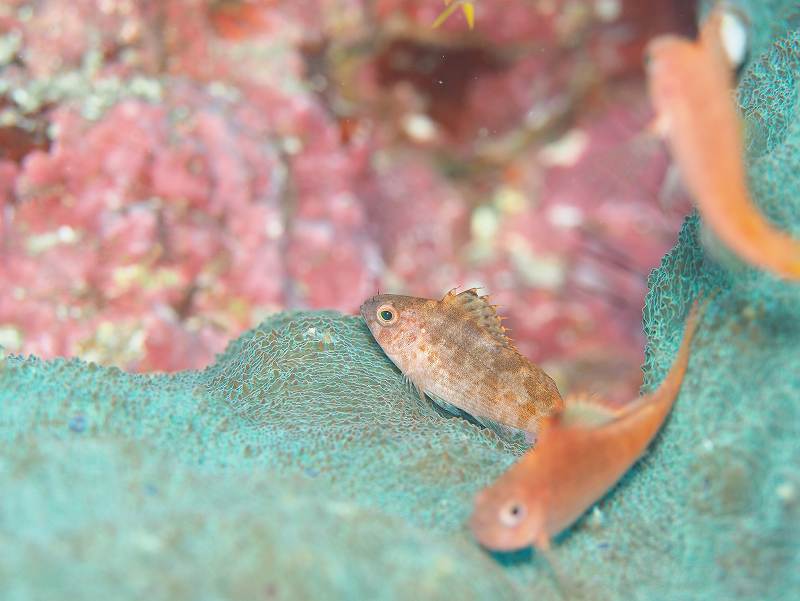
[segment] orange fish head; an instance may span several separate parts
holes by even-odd
[[[425,323],[425,308],[428,303],[435,305],[435,301],[421,298],[400,295],[382,294],[373,297],[363,303],[360,308],[360,312],[372,334],[377,341],[390,358],[396,361],[396,354],[401,353],[416,341],[417,333],[424,331]]]
[[[506,477],[508,472],[493,485],[481,491],[476,495],[473,512],[469,524],[474,535],[480,544],[488,549],[496,551],[515,551],[536,544],[537,546],[546,545],[548,538],[545,521],[545,494],[541,491],[532,491],[530,486],[521,486],[518,480]]]

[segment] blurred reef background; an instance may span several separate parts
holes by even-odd
[[[459,12],[436,31],[430,27],[443,6],[439,0],[10,0],[0,6],[0,342],[9,352],[82,358],[135,371],[168,371],[206,367],[231,339],[278,310],[330,308],[350,313],[378,290],[438,298],[455,285],[483,285],[503,308],[521,351],[552,373],[563,390],[599,387],[617,397],[631,396],[639,386],[644,344],[640,320],[648,273],[673,243],[687,205],[667,178],[668,157],[661,143],[643,130],[651,116],[643,83],[642,48],[655,33],[692,31],[695,13],[692,0],[508,0],[477,3],[478,26],[470,32]]]
[[[643,342],[641,311],[645,290],[646,391],[658,384],[674,357],[688,308],[695,296],[718,290],[696,338],[682,394],[654,448],[611,494],[555,543],[553,555],[567,598],[601,600],[796,600],[800,580],[800,288],[744,266],[715,245],[694,214],[685,219],[678,242],[644,280],[674,239],[686,203],[665,179],[669,157],[642,129],[651,117],[642,84],[641,49],[654,33],[692,29],[691,2],[478,2],[474,32],[453,16],[440,33],[429,26],[443,6],[436,2],[120,2],[51,0],[0,6],[2,72],[0,329],[7,352],[0,361],[0,584],[4,599],[560,599],[552,571],[535,552],[491,556],[476,546],[464,524],[474,496],[523,451],[459,418],[446,417],[408,390],[358,318],[319,308],[350,312],[377,288],[437,296],[456,283],[486,285],[506,307],[522,350],[573,386],[624,394],[636,389]],[[753,199],[774,223],[800,237],[800,124],[796,81],[800,80],[800,10],[789,0],[736,3],[752,22],[750,56],[741,73],[738,97],[745,123]],[[181,370],[175,374],[138,374],[54,355],[77,355],[132,370]]]

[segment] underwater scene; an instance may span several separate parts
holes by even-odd
[[[0,600],[401,600],[794,601],[800,598],[800,3],[787,0],[3,0],[0,4]]]

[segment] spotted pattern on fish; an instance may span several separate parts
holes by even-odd
[[[485,425],[523,432],[529,440],[535,437],[540,420],[563,407],[562,399],[555,383],[544,371],[520,354],[506,334],[495,305],[491,305],[487,296],[480,296],[475,288],[457,294],[453,289],[440,300],[388,294],[378,295],[366,301],[361,307],[361,313],[374,337],[387,355],[422,395],[426,394],[439,405],[453,412],[462,411]]]

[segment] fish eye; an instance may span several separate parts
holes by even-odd
[[[377,317],[380,323],[384,325],[389,325],[395,322],[398,315],[396,310],[392,306],[384,304],[379,307],[376,312]]]
[[[525,516],[527,512],[525,506],[517,501],[512,501],[503,506],[500,510],[499,515],[499,519],[502,524],[508,527],[513,527],[518,525]]]

